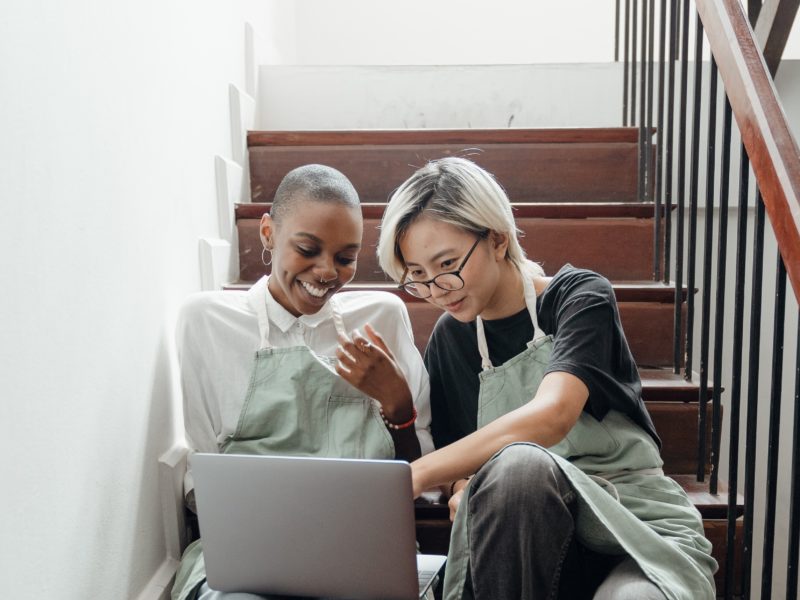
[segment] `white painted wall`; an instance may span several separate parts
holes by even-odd
[[[358,65],[363,64],[406,65],[482,64],[510,64],[578,62],[604,62],[613,60],[614,42],[614,0],[572,0],[557,2],[542,0],[496,0],[492,2],[477,0],[407,0],[403,2],[376,2],[372,0],[298,0],[297,5],[297,22],[302,24],[297,33],[298,64]]]
[[[498,0],[491,2],[476,0],[407,0],[401,3],[369,0],[296,0],[298,23],[302,23],[297,32],[299,64],[334,65],[404,65],[578,63],[612,61],[614,53],[615,0],[566,0],[559,2],[544,0]],[[800,59],[800,28],[795,23],[784,52],[785,59]]]
[[[267,41],[265,62],[293,61],[293,9],[277,2],[242,0],[221,3],[145,0],[141,2],[69,0],[55,3],[5,2],[0,27],[0,276],[4,282],[0,305],[0,422],[4,428],[0,443],[0,580],[5,598],[135,598],[165,557],[155,459],[174,442],[179,422],[172,343],[175,310],[185,295],[199,288],[198,237],[218,234],[213,155],[231,156],[228,116],[228,83],[244,86],[244,21],[253,22]]]
[[[621,122],[622,65],[613,63],[570,63],[521,65],[367,66],[266,65],[261,67],[257,124],[264,129],[435,128],[481,128],[591,126],[618,126]]]

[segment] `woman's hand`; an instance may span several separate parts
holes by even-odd
[[[448,501],[449,513],[450,522],[454,522],[456,514],[464,494],[464,490],[466,486],[465,486],[453,494]]]
[[[389,422],[399,424],[411,419],[413,412],[413,402],[408,384],[393,355],[382,338],[368,323],[365,327],[366,337],[355,331],[350,339],[340,337],[340,345],[336,352],[337,358],[336,371],[342,378],[367,395],[379,401]]]

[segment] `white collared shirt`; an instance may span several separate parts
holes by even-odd
[[[306,346],[316,353],[333,357],[339,344],[329,303],[315,314],[295,317],[279,304],[267,290],[268,277],[263,277],[249,291],[221,291],[196,293],[187,299],[179,315],[177,329],[177,349],[180,362],[186,439],[191,451],[218,452],[222,444],[235,431],[248,388],[261,337],[255,303],[266,302],[269,321],[269,344],[274,347]],[[429,379],[420,355],[414,344],[410,321],[404,303],[392,294],[374,291],[339,292],[335,297],[347,331],[361,330],[367,322],[381,335],[392,352],[409,385],[417,412],[416,430],[423,455],[433,449],[430,427]]]

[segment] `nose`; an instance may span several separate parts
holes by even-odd
[[[449,294],[449,291],[443,289],[436,285],[432,282],[427,284],[429,288],[432,298],[437,299],[446,295]]]
[[[315,268],[315,275],[322,281],[328,282],[337,278],[338,274],[333,257],[322,257]]]

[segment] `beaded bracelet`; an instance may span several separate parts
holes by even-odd
[[[404,423],[398,424],[391,423],[384,414],[383,407],[379,405],[379,412],[381,417],[387,428],[394,430],[401,430],[406,429],[412,426],[415,422],[417,418],[417,412],[415,407],[412,407],[412,415],[410,419]]]

